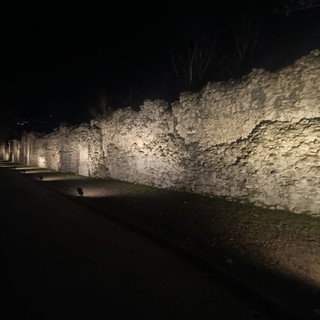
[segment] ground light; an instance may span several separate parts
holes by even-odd
[[[79,187],[77,189],[78,194],[82,197],[84,194],[83,189]]]

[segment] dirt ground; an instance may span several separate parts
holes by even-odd
[[[275,296],[284,301],[311,309],[320,314],[320,218],[303,214],[296,214],[281,210],[270,210],[256,207],[252,205],[211,197],[206,197],[188,193],[158,189],[141,185],[109,179],[102,179],[83,177],[67,173],[62,173],[31,167],[16,166],[17,172],[47,187],[74,199],[100,212],[125,222],[158,238],[167,241],[189,252],[200,259],[237,277],[268,295]],[[77,188],[82,188],[83,196],[78,193]]]

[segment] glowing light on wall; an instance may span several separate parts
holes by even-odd
[[[89,175],[88,162],[88,158],[89,156],[88,151],[88,145],[83,145],[79,144],[79,161],[78,170],[78,174],[83,176],[87,176]]]
[[[4,160],[9,161],[10,157],[10,154],[8,149],[6,149],[4,153]]]
[[[37,163],[39,167],[44,168],[46,167],[46,160],[44,156],[38,156]]]

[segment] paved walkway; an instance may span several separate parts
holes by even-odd
[[[236,288],[224,283],[220,277],[201,265],[190,260],[128,227],[72,199],[41,185],[45,179],[59,179],[59,175],[52,176],[44,171],[39,172],[34,168],[23,169],[20,165],[20,173],[4,167],[0,168],[0,197],[2,205],[0,218],[1,288],[1,307],[2,319],[90,319],[247,319],[267,319],[237,295]],[[28,169],[38,179],[37,183],[26,178]]]

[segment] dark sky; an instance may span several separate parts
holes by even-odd
[[[216,81],[231,76],[221,67],[221,60],[227,65],[233,58],[233,39],[231,35],[241,16],[249,13],[264,24],[259,40],[271,48],[262,58],[254,60],[257,66],[277,68],[309,50],[319,46],[319,9],[298,10],[287,15],[276,10],[280,1],[236,1],[237,5],[230,1],[208,3],[204,6],[196,5],[177,5],[152,2],[148,5],[135,6],[122,3],[108,7],[108,3],[98,6],[86,4],[82,6],[55,6],[37,7],[13,8],[1,11],[1,39],[0,106],[2,110],[9,108],[16,110],[24,117],[39,118],[52,114],[59,120],[80,122],[87,119],[89,106],[97,104],[99,96],[104,95],[113,108],[127,102],[139,104],[145,98],[162,98],[170,100],[174,97],[174,86],[165,76],[165,68],[177,43],[192,33],[199,24],[209,26],[211,34],[218,34],[217,38],[221,43],[221,51],[206,80]]]

